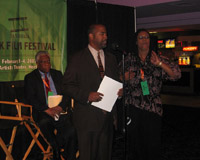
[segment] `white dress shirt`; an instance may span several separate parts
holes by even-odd
[[[97,66],[99,66],[98,61],[98,57],[97,59],[98,53],[99,52],[90,45],[88,45],[88,47],[90,51],[91,52],[93,57],[94,57],[95,63],[96,61]],[[99,50],[101,61],[105,72],[105,59],[104,52],[101,48],[101,50]]]

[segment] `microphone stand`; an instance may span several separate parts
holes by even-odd
[[[126,122],[126,118],[127,112],[126,114],[125,100],[126,96],[125,89],[125,62],[124,58],[125,60],[125,55],[123,51],[122,58],[122,68],[123,84],[123,100],[122,104],[123,108],[123,125],[124,141],[124,154],[125,154],[124,156],[125,160],[127,159],[126,157],[127,147],[127,143],[126,145],[127,139],[127,135],[126,130],[127,132]]]
[[[123,123],[124,127],[123,125],[124,140],[125,144],[124,142],[124,152],[125,154],[124,159],[127,160],[128,160],[127,153],[128,153],[127,148],[128,150],[128,143],[127,138],[128,140],[127,131],[127,124],[128,126],[131,122],[131,121],[130,117],[127,116],[128,108],[129,110],[129,105],[126,106],[125,102],[126,98],[127,94],[126,96],[125,87],[125,55],[128,54],[124,51],[122,51],[122,67],[123,83]],[[129,75],[128,86],[127,86],[129,89],[130,85],[130,69],[129,71]],[[132,64],[129,64],[129,68],[130,66]]]
[[[122,51],[122,68],[123,84],[123,105],[122,103],[123,107],[123,125],[124,141],[124,155],[125,153],[124,158],[126,160],[127,160],[127,110],[125,102],[126,98],[125,85],[125,58],[126,52],[124,51]]]
[[[123,91],[122,106],[122,113],[123,111],[122,120],[123,124],[122,124],[123,126],[122,131],[124,135],[124,160],[127,160],[128,159],[127,154],[127,147],[128,149],[127,144],[127,111],[128,105],[126,108],[125,99],[126,101],[125,85],[125,55],[127,55],[127,54],[124,50],[120,49],[118,44],[113,44],[112,47],[114,51],[117,51],[122,54],[122,77],[123,81],[122,79],[123,85]]]

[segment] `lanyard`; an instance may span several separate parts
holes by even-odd
[[[141,80],[144,80],[144,72],[142,68],[140,70],[141,76]]]
[[[46,83],[48,82],[45,81],[45,78],[42,79],[44,84],[47,88],[50,88],[50,85]]]
[[[141,75],[141,80],[143,80],[139,83],[141,83],[142,92],[144,96],[147,95],[149,95],[150,94],[148,84],[146,79],[144,82],[144,72],[142,68],[140,69]]]

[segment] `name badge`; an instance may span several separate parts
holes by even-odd
[[[147,81],[143,81],[141,82],[141,86],[143,94],[144,95],[149,95],[149,90],[148,86]]]
[[[48,96],[53,96],[53,92],[51,91],[49,91],[48,94]]]

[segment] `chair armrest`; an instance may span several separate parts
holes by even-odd
[[[9,116],[0,114],[0,119],[16,120],[23,120],[24,118],[27,119],[32,119],[32,106],[30,105],[18,102],[4,101],[0,101],[0,104],[5,104],[9,106],[9,107],[14,106],[16,107],[18,115],[14,116]],[[29,108],[30,114],[29,116],[23,115],[22,114],[22,110],[23,106],[25,108]]]

